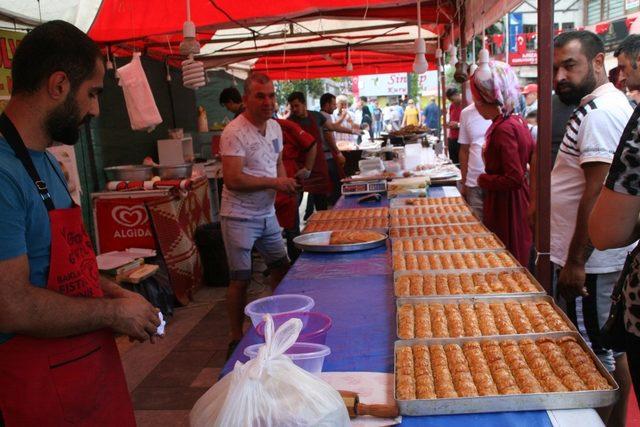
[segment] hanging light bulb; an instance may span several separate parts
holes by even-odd
[[[413,71],[417,74],[423,74],[427,71],[428,67],[428,63],[425,56],[426,48],[424,40],[420,38],[415,40],[415,58],[413,64]]]
[[[113,70],[114,66],[112,61],[111,60],[111,48],[109,45],[107,48],[107,54],[106,69],[109,70]]]
[[[454,43],[449,46],[449,49],[450,59],[449,63],[451,66],[455,66],[458,62],[457,53],[457,48]]]
[[[349,72],[353,71],[353,65],[351,61],[350,44],[347,44],[347,59],[346,70]]]
[[[414,46],[415,58],[413,64],[413,71],[417,74],[424,74],[428,69],[428,65],[425,54],[426,52],[426,46],[424,41],[421,36],[421,7],[420,0],[417,0],[417,23],[418,27],[417,38],[415,39]]]
[[[169,64],[166,58],[165,57],[165,62],[166,80],[167,82],[171,82],[172,80],[172,78],[170,72]]]
[[[204,67],[203,63],[199,61],[195,61],[193,58],[193,54],[190,54],[188,59],[182,62],[182,67],[183,85],[188,88],[195,90],[205,85],[206,81]]]
[[[187,19],[183,25],[183,39],[180,44],[179,49],[181,54],[186,56],[192,54],[194,55],[200,53],[200,46],[196,38],[196,31],[195,24],[191,21],[190,16],[190,0],[186,0],[187,15]]]
[[[435,55],[436,59],[440,60],[442,58],[443,54],[443,52],[441,48],[439,46],[436,50]]]
[[[475,73],[477,79],[483,80],[487,80],[491,78],[491,71],[489,65],[489,54],[488,49],[484,48],[479,51],[478,67]]]

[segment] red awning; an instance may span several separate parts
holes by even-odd
[[[303,17],[323,16],[327,18],[336,17],[347,17],[363,19],[378,19],[412,21],[416,20],[415,1],[409,0],[303,0],[253,1],[221,0],[191,0],[191,18],[199,31],[226,28],[245,27],[285,22],[289,19],[299,20]],[[102,0],[97,14],[87,33],[98,42],[115,42],[181,32],[186,16],[186,6],[183,0]],[[422,14],[424,22],[435,22],[437,16],[436,1],[422,1]],[[440,8],[441,22],[448,21],[452,13],[451,6],[444,6]]]
[[[253,65],[252,69],[267,73],[271,78],[282,80],[306,79],[330,76],[337,77],[400,72],[411,72],[414,54],[398,53],[385,53],[370,51],[351,51],[351,60],[354,70],[346,71],[346,52],[338,52],[323,54],[297,55],[285,55],[262,57]],[[429,69],[435,69],[435,57],[429,55],[427,59],[429,63]]]

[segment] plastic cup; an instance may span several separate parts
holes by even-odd
[[[325,344],[327,334],[332,325],[332,321],[330,317],[325,314],[317,312],[301,312],[297,313],[286,313],[273,316],[274,326],[276,330],[289,319],[296,318],[302,320],[304,326],[299,335],[297,342]],[[263,321],[256,326],[257,335],[264,337],[264,332],[265,322]]]
[[[284,354],[290,358],[293,362],[296,365],[308,372],[314,374],[321,373],[325,357],[329,355],[331,352],[329,347],[323,344],[295,342]],[[251,359],[256,358],[260,348],[266,344],[255,344],[245,348],[244,354]]]
[[[268,314],[275,315],[289,313],[307,312],[312,309],[315,303],[313,299],[305,295],[293,294],[284,294],[266,297],[256,300],[248,304],[244,309],[245,314],[251,318],[254,328],[263,321],[263,315]]]

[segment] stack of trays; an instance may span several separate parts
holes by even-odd
[[[394,279],[397,310],[397,340],[395,344],[395,397],[403,415],[426,415],[544,409],[600,407],[615,402],[618,386],[564,314],[535,279],[504,247],[503,243],[473,216],[461,197],[393,199],[390,207]]]

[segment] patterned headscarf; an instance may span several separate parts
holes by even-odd
[[[491,72],[491,78],[486,80],[479,80],[477,77],[477,69],[474,73],[471,79],[471,90],[474,95],[489,104],[497,104],[505,116],[511,114],[517,105],[520,95],[520,87],[515,73],[509,65],[503,62],[497,61],[490,61],[489,65]]]

